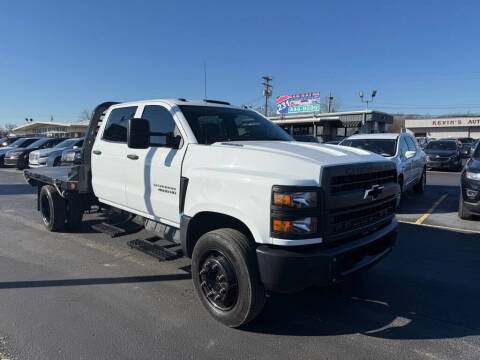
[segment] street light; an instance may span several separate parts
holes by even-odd
[[[367,97],[365,100],[363,91],[361,91],[359,92],[359,96],[362,102],[362,103],[366,103],[366,108],[368,111],[368,104],[373,101],[376,95],[377,91],[378,90],[373,90],[370,98]]]

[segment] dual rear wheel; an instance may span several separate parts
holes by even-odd
[[[83,214],[83,210],[80,203],[74,199],[66,200],[58,193],[54,186],[49,185],[45,185],[41,188],[39,202],[41,215],[44,226],[50,231],[59,231],[64,229],[66,225],[68,229],[75,229],[79,227],[82,221]]]

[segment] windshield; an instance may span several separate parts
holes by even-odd
[[[216,107],[184,105],[179,106],[194,134],[199,144],[204,144],[208,145],[216,142],[229,141],[293,141],[293,139],[282,129],[254,111],[220,107]]]
[[[340,145],[353,147],[369,151],[376,153],[385,157],[390,157],[396,155],[396,149],[397,139],[347,139],[342,141]]]
[[[428,150],[457,150],[457,147],[455,142],[453,141],[433,141],[428,144],[426,148]]]
[[[33,140],[31,139],[19,138],[11,144],[8,146],[13,147],[19,147],[25,144],[26,145],[30,144],[31,142],[32,141],[28,142],[28,140]]]
[[[39,147],[49,139],[40,139],[30,144],[27,148],[28,149],[36,148]]]
[[[54,146],[56,148],[70,148],[74,146],[78,141],[78,139],[67,139],[63,141]]]

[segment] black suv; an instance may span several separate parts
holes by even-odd
[[[460,152],[459,143],[455,140],[436,140],[428,143],[424,150],[427,156],[427,161],[426,168],[445,168],[460,171],[462,168],[462,160]]]
[[[465,167],[461,175],[461,188],[458,214],[461,219],[470,219],[475,215],[480,216],[480,143],[477,142],[477,144],[472,153],[471,157],[467,162]]]

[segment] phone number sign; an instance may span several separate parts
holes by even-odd
[[[311,93],[306,93],[289,95],[279,96],[276,101],[277,105],[277,114],[305,113],[312,112],[319,112],[321,109],[321,101],[319,92],[309,92]]]

